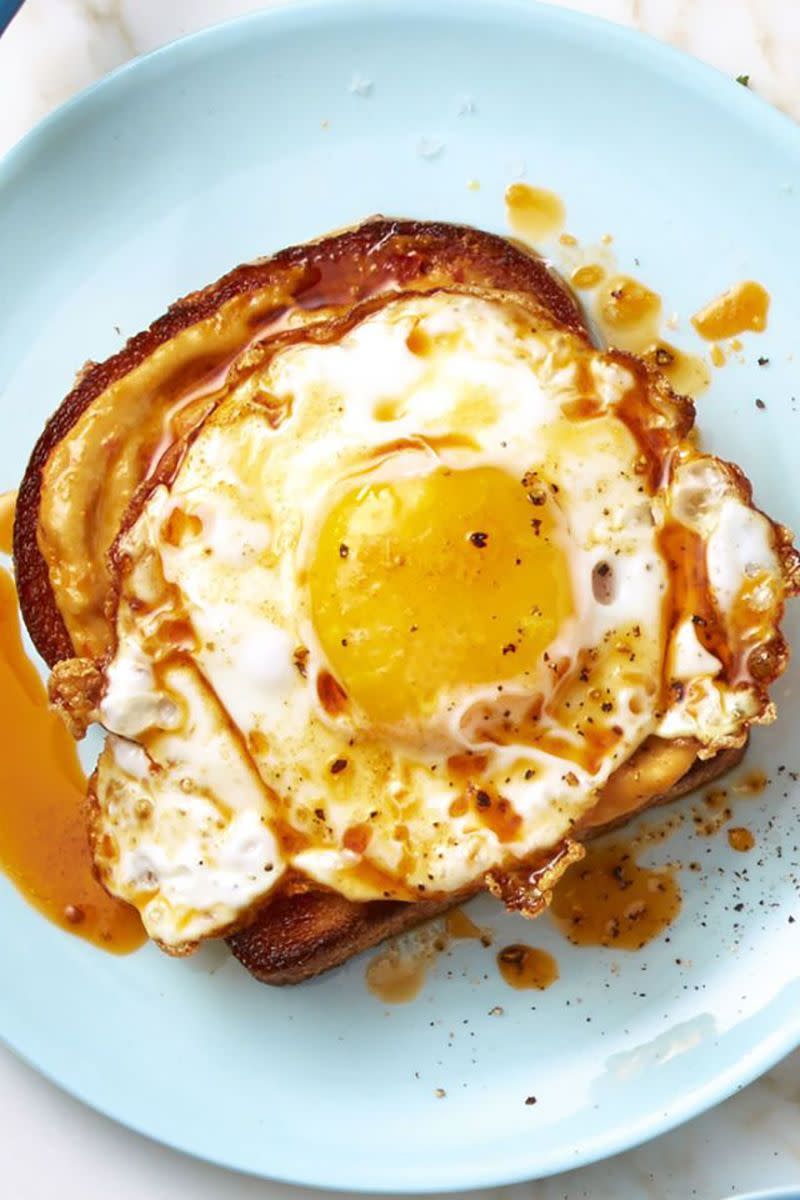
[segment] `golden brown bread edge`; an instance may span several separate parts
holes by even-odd
[[[240,266],[215,283],[176,302],[167,313],[104,363],[88,365],[47,425],[32,453],[19,493],[14,533],[14,557],[21,610],[35,645],[50,666],[75,655],[72,642],[60,612],[37,536],[43,472],[51,454],[98,397],[176,335],[215,314],[230,300],[267,290],[273,299],[276,328],[288,312],[302,314],[304,323],[346,311],[364,300],[392,291],[427,291],[457,284],[520,293],[531,297],[558,325],[588,337],[583,313],[571,293],[538,256],[505,239],[475,229],[447,224],[374,218],[353,229],[282,251],[269,259]],[[234,954],[257,979],[273,984],[298,983],[343,962],[353,955],[441,913],[480,890],[481,884],[441,900],[411,904],[387,901],[356,904],[333,893],[314,889],[279,895],[256,914],[251,924],[228,940]],[[642,805],[665,803],[716,778],[741,758],[742,750],[723,752],[710,761],[697,762],[667,791]],[[267,322],[262,340],[271,338]]]
[[[480,883],[440,900],[412,903],[381,901],[354,903],[337,894],[315,890],[280,896],[260,912],[253,924],[227,939],[233,954],[257,980],[270,985],[289,985],[302,982],[343,963],[358,953],[370,949],[387,938],[410,930],[470,898],[483,888]],[[699,760],[665,793],[653,797],[635,814],[627,814],[611,822],[586,830],[585,839],[593,838],[628,822],[631,816],[648,808],[669,803],[700,787],[706,786],[741,762],[746,746],[720,752],[713,759]]]

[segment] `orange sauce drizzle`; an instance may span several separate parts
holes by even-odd
[[[398,942],[391,942],[370,961],[366,969],[365,978],[368,989],[385,1004],[398,1004],[410,1002],[419,994],[426,980],[428,969],[433,967],[439,954],[447,949],[448,941],[447,934],[434,926],[420,928],[409,938],[405,938]]]
[[[571,276],[571,282],[574,287],[580,290],[589,290],[599,285],[605,277],[605,272],[603,267],[598,264],[588,264],[574,269]]]
[[[622,843],[590,846],[585,857],[567,870],[555,889],[550,910],[557,925],[573,944],[610,947],[628,950],[638,950],[661,934],[678,915],[681,905],[681,893],[673,872],[667,868],[644,868],[635,861],[633,846]]]
[[[401,954],[390,950],[379,955],[369,963],[366,972],[367,988],[385,1004],[395,1004],[406,1003],[412,1000],[419,994],[425,981],[428,963],[424,955]]]
[[[14,518],[17,495],[16,490],[0,494],[0,552],[8,555],[12,554],[13,532]]]
[[[659,295],[638,281],[625,275],[616,275],[604,281],[596,293],[595,306],[595,315],[609,343],[617,348],[639,353],[658,338],[662,305]]]
[[[751,831],[744,827],[733,827],[728,830],[728,841],[731,848],[738,852],[747,852],[753,849],[756,843],[756,839]]]
[[[345,870],[344,874],[365,889],[369,889],[373,894],[380,895],[385,899],[413,901],[419,898],[402,880],[403,876],[413,869],[413,860],[401,859],[396,877],[387,873],[367,857],[362,857],[360,861]]]
[[[108,895],[94,877],[86,827],[86,786],[74,743],[58,716],[50,709],[43,684],[24,651],[20,634],[14,583],[7,571],[0,570],[0,723],[9,732],[0,761],[0,867],[29,902],[55,924],[110,952],[125,955],[147,940],[137,911]]]
[[[454,940],[478,940],[484,945],[489,945],[491,941],[491,935],[489,931],[481,928],[460,908],[454,908],[445,917],[445,930],[448,936]]]
[[[762,769],[754,768],[743,777],[733,784],[733,790],[736,794],[749,795],[757,795],[764,791],[769,781],[766,774]]]
[[[604,729],[595,725],[581,726],[584,736],[577,745],[556,733],[546,731],[534,740],[534,744],[546,753],[572,761],[593,775],[597,772],[610,751],[618,744],[622,733],[612,728]],[[553,709],[552,703],[549,707]]]
[[[595,290],[592,306],[592,315],[606,343],[610,346],[640,355],[663,374],[677,393],[697,397],[709,387],[711,380],[709,367],[702,357],[684,351],[666,341],[661,335],[662,315],[662,301],[658,294],[641,282],[617,271],[611,253],[601,247],[576,252],[577,239],[561,236],[560,243],[567,248],[562,266],[573,288],[579,291]],[[608,234],[600,240],[604,247],[613,240]],[[585,254],[587,261],[580,261]]]
[[[696,397],[704,392],[710,386],[711,376],[707,363],[699,356],[690,354],[667,342],[660,339],[643,351],[643,357],[658,369],[668,380],[674,390],[679,394]]]
[[[668,599],[667,628],[671,631],[677,623],[688,615],[693,619],[698,639],[706,650],[721,661],[727,675],[731,669],[731,652],[728,637],[713,603],[706,558],[706,546],[699,534],[676,522],[670,522],[663,527],[658,538],[660,550],[670,569],[671,584]]]
[[[708,341],[717,342],[722,339],[732,338],[745,331],[761,332],[766,329],[770,297],[765,288],[755,281],[742,281],[712,301],[692,317],[692,323],[699,334]]]
[[[500,972],[505,982],[515,989],[526,989],[547,990],[559,977],[559,970],[556,960],[546,951],[517,942],[500,950],[497,955],[497,961]]]
[[[732,817],[732,810],[729,804],[727,790],[722,788],[713,788],[705,794],[702,801],[702,807],[695,806],[692,811],[695,833],[702,837],[711,837],[717,834],[727,823]]]
[[[347,696],[345,691],[334,677],[327,671],[322,670],[319,674],[317,681],[317,691],[320,702],[327,713],[332,716],[340,715],[347,708]]]
[[[565,218],[565,210],[562,200],[553,192],[542,188],[537,188],[525,183],[515,183],[506,188],[505,201],[508,224],[513,231],[525,239],[537,241],[557,235],[563,226]]]
[[[426,357],[430,355],[433,349],[434,344],[432,338],[420,324],[416,323],[406,337],[406,344],[410,352],[419,357]]]
[[[493,831],[500,842],[512,842],[519,834],[522,823],[522,819],[508,800],[495,792],[469,785],[468,790],[469,803],[476,817],[487,828]]]

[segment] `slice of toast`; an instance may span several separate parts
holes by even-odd
[[[252,924],[227,940],[234,955],[257,980],[272,985],[284,985],[300,983],[343,963],[355,955],[377,945],[388,937],[405,932],[444,913],[481,891],[483,886],[479,884],[441,900],[417,903],[391,902],[354,903],[334,893],[312,890],[280,897],[262,909]],[[712,759],[696,761],[683,776],[666,791],[652,796],[637,809],[585,829],[583,838],[593,838],[625,824],[648,808],[669,803],[700,787],[707,786],[740,762],[747,747],[743,747],[721,751]]]
[[[570,292],[538,256],[498,236],[455,225],[375,218],[357,227],[238,268],[212,285],[177,302],[164,316],[102,364],[89,364],[49,422],[35,448],[19,492],[14,533],[14,554],[21,608],[35,645],[50,665],[78,658],[74,675],[91,679],[91,659],[101,663],[112,642],[113,590],[109,551],[137,498],[147,488],[161,460],[179,447],[213,404],[215,392],[240,357],[292,329],[346,314],[356,305],[391,292],[428,291],[455,285],[523,295],[547,320],[588,338],[584,316]],[[413,903],[381,902],[354,904],[331,892],[309,889],[279,895],[258,912],[250,925],[229,939],[233,952],[256,977],[268,983],[296,983],[329,968],[389,936],[437,915],[477,891],[477,886],[441,901]],[[658,787],[660,757],[647,790],[614,821],[619,822],[650,804],[665,802],[715,778],[741,757],[741,751],[725,751],[710,761],[696,762]]]

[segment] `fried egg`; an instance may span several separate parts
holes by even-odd
[[[766,689],[786,655],[778,630],[786,589],[785,534],[755,508],[741,473],[690,445],[691,407],[628,355],[600,352],[513,297],[440,291],[386,298],[341,324],[287,333],[231,370],[224,398],[184,447],[180,461],[144,498],[114,550],[119,584],[115,650],[106,668],[101,720],[109,732],[93,786],[92,840],[97,866],[109,891],[138,906],[149,934],[173,953],[234,929],[276,888],[299,878],[357,900],[438,898],[558,845],[595,803],[608,777],[650,736],[695,739],[704,756],[744,740],[749,723],[773,716]]]

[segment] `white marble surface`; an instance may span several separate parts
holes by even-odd
[[[116,1126],[72,1100],[0,1047],[0,1151],[3,1163],[2,1194],[12,1200],[72,1200],[111,1196],[118,1200],[174,1200],[191,1195],[196,1200],[246,1200],[258,1196],[282,1200],[323,1195],[237,1176],[186,1158]],[[716,1200],[761,1188],[794,1185],[800,1190],[800,1051],[760,1081],[693,1123],[637,1150],[600,1164],[547,1181],[479,1195],[501,1195],[507,1200],[685,1200],[689,1197]],[[125,60],[191,31],[264,5],[264,0],[29,0],[0,42],[0,152],[5,151],[45,113]],[[637,27],[699,56],[731,75],[748,74],[755,90],[800,120],[800,0],[573,0],[569,6]]]

